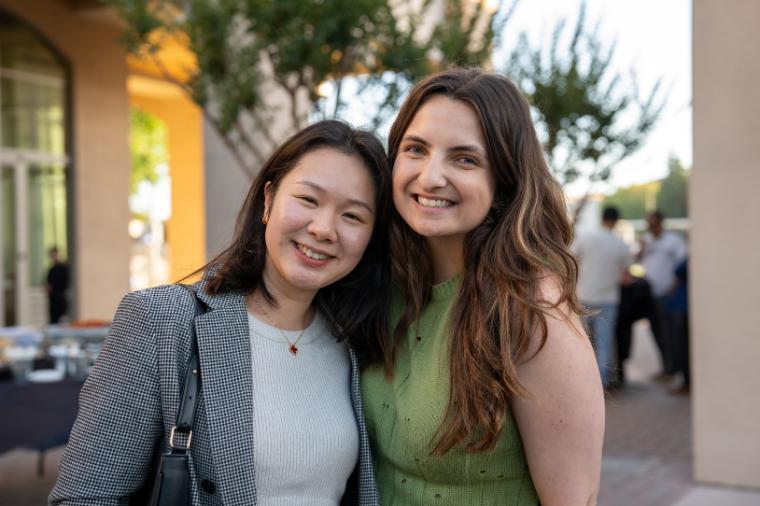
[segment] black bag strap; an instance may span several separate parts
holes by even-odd
[[[170,433],[170,445],[172,453],[176,450],[183,452],[189,450],[192,440],[192,428],[196,406],[201,386],[201,379],[196,330],[195,329],[195,318],[206,313],[206,306],[197,296],[197,287],[193,285],[179,285],[191,292],[195,304],[193,317],[191,325],[191,353],[183,387],[181,399],[176,422]],[[183,447],[175,443],[175,435],[176,431],[187,432],[187,439]]]

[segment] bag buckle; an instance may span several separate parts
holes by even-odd
[[[174,441],[175,431],[177,430],[177,426],[173,426],[170,432],[169,443],[170,447],[174,449],[184,450],[185,451],[189,450],[191,445],[192,435],[192,430],[188,431],[187,440],[186,444],[184,448],[179,447],[174,445]]]

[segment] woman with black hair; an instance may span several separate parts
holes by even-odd
[[[359,391],[358,367],[351,344],[386,331],[390,273],[387,236],[390,212],[390,175],[383,147],[374,136],[337,121],[321,121],[287,139],[262,168],[245,201],[231,246],[203,268],[196,295],[208,311],[193,320],[195,301],[191,293],[176,284],[130,293],[121,302],[103,350],[81,393],[80,411],[61,463],[60,476],[50,496],[50,504],[125,504],[149,479],[151,463],[157,454],[167,452],[175,423],[195,330],[201,382],[190,439],[182,440],[189,448],[192,504],[323,506],[343,504],[376,505],[377,498]]]

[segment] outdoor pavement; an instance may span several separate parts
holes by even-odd
[[[658,368],[656,352],[646,323],[641,322],[635,326],[633,354],[626,371],[629,381],[627,388],[608,394],[605,442],[601,486],[599,497],[599,506],[760,506],[760,490],[747,490],[697,485],[692,479],[692,471],[690,399],[687,395],[670,395],[663,385],[648,381]],[[62,447],[47,452],[44,465],[44,477],[37,477],[37,452],[16,450],[0,455],[0,506],[25,506],[45,504],[47,494],[54,482]]]
[[[609,393],[606,400],[606,425],[599,506],[760,506],[760,490],[747,490],[699,485],[692,480],[691,415],[690,396],[682,394],[671,395],[665,386],[650,380],[659,370],[659,359],[647,322],[642,321],[635,324],[632,357],[626,366],[627,385],[623,388]]]

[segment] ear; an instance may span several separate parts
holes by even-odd
[[[262,223],[266,225],[268,221],[273,197],[273,190],[271,181],[266,181],[264,189],[264,209],[262,219]]]

